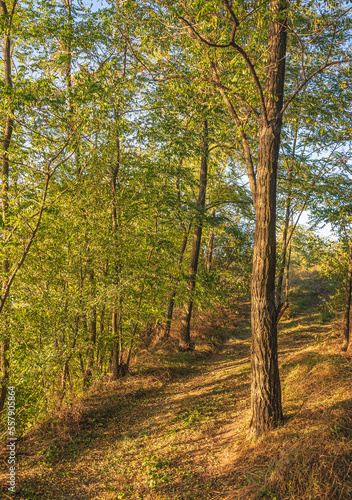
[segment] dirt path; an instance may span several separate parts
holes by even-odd
[[[86,401],[83,415],[78,425],[68,423],[59,436],[34,434],[18,445],[18,469],[16,498],[25,499],[35,498],[48,499],[85,499],[156,498],[207,498],[214,489],[219,469],[219,461],[227,462],[222,450],[229,444],[233,431],[234,419],[248,408],[249,378],[249,333],[248,324],[242,324],[237,337],[228,340],[220,352],[212,355],[184,354],[184,366],[178,369],[179,373],[168,380],[165,373],[150,374],[145,377],[131,377],[109,387],[106,393]],[[196,496],[200,487],[202,497]]]
[[[127,378],[106,387],[85,401],[82,415],[78,422],[64,421],[56,429],[33,433],[18,444],[18,470],[16,499],[95,500],[139,499],[150,500],[202,500],[271,498],[275,499],[352,498],[352,483],[347,481],[352,455],[351,439],[345,439],[352,434],[352,407],[351,377],[352,371],[350,358],[337,353],[335,340],[332,336],[332,325],[319,323],[319,302],[309,313],[297,314],[282,322],[279,343],[285,424],[254,445],[245,438],[249,423],[250,369],[250,344],[248,319],[238,326],[233,337],[224,344],[221,351],[207,356],[202,352],[176,354],[169,361],[172,369],[161,369]],[[1,475],[2,486],[6,479]]]

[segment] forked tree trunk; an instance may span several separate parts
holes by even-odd
[[[251,364],[252,377],[251,398],[252,419],[250,425],[250,433],[254,438],[266,431],[277,426],[282,419],[281,389],[280,384],[278,361],[275,288],[276,248],[276,192],[277,170],[282,122],[283,93],[284,89],[286,45],[286,11],[287,5],[286,0],[273,0],[269,6],[273,17],[268,26],[268,55],[265,84],[265,103],[267,115],[267,121],[262,117],[260,126],[255,211],[256,215],[251,292],[251,311],[252,333]]]
[[[350,244],[348,266],[348,271],[346,287],[345,309],[344,314],[342,333],[343,339],[343,343],[340,351],[346,352],[348,348],[349,344],[350,319],[351,302],[352,280],[352,244]]]
[[[202,122],[202,153],[201,158],[200,181],[199,193],[197,202],[199,213],[196,224],[194,234],[188,279],[187,286],[187,297],[184,304],[183,315],[181,321],[181,325],[179,345],[179,350],[189,350],[193,349],[194,345],[191,341],[190,336],[190,328],[193,304],[193,295],[196,283],[196,278],[199,256],[201,241],[203,220],[203,213],[205,206],[209,149],[208,138],[208,126],[207,121],[205,118]]]

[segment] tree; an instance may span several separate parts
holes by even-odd
[[[351,296],[352,292],[352,253],[351,234],[352,208],[350,200],[350,194],[352,186],[351,173],[349,166],[350,154],[346,152],[337,155],[331,169],[330,173],[320,180],[315,198],[315,205],[312,211],[312,218],[316,224],[323,223],[330,223],[334,232],[338,235],[340,246],[342,246],[345,256],[344,282],[345,286],[344,309],[341,330],[342,342],[341,351],[346,352],[348,348],[350,339]]]
[[[195,26],[196,15],[185,9],[185,14],[174,12],[181,24],[187,28],[192,38],[196,40],[201,47],[207,47],[208,63],[212,77],[210,81],[220,92],[227,108],[238,130],[246,161],[256,216],[256,224],[253,256],[252,289],[252,415],[251,429],[255,436],[269,428],[277,425],[282,418],[281,397],[277,355],[277,344],[275,290],[276,236],[275,230],[276,218],[276,180],[282,122],[287,26],[287,2],[273,1],[270,5],[270,19],[268,25],[268,38],[266,56],[265,83],[261,84],[255,67],[244,46],[236,41],[240,36],[237,31],[248,29],[247,23],[242,23],[229,2],[225,1],[221,3],[219,18],[219,27],[223,29],[223,36],[231,28],[227,43],[213,42],[209,24],[205,26],[205,31],[201,34]],[[219,74],[220,60],[217,55],[217,49],[231,48],[239,55],[252,79],[262,113],[259,123],[258,161],[257,172],[255,173],[250,146],[245,130],[245,123],[239,117],[239,112],[228,97]],[[253,111],[253,107],[242,99],[249,110]],[[244,8],[240,15],[244,15]]]
[[[197,202],[199,212],[195,225],[192,249],[190,261],[187,288],[187,295],[184,307],[184,313],[181,322],[179,349],[183,350],[188,350],[192,349],[192,345],[190,337],[190,327],[193,304],[193,293],[195,288],[200,248],[201,247],[202,229],[203,223],[202,219],[205,206],[208,168],[209,145],[208,130],[208,122],[206,118],[202,120],[201,143],[201,164],[200,173],[199,192]]]
[[[235,4],[225,0],[217,2],[179,2],[171,7],[163,1],[161,12],[170,11],[170,24],[175,21],[188,32],[189,38],[179,29],[179,38],[189,51],[185,57],[185,62],[192,60],[183,73],[175,70],[176,65],[173,59],[163,72],[163,79],[185,79],[219,92],[237,130],[237,136],[242,146],[256,215],[256,224],[253,257],[252,294],[252,409],[251,434],[256,437],[267,429],[277,426],[282,419],[280,387],[277,354],[277,334],[276,330],[277,310],[275,303],[276,239],[276,187],[278,162],[283,115],[293,101],[310,82],[324,71],[337,65],[346,66],[350,59],[347,40],[348,21],[342,19],[349,11],[324,5],[318,6],[314,14],[323,24],[318,26],[312,19],[310,8],[283,1],[275,1],[254,7],[251,11],[245,3]],[[289,56],[290,70],[285,103],[284,97],[286,41],[289,32]],[[347,53],[343,60],[336,57],[342,46]],[[181,50],[179,40],[175,44],[175,60]],[[170,39],[176,38],[170,28]],[[297,73],[298,60],[301,67]]]

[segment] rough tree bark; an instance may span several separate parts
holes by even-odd
[[[266,431],[277,426],[282,419],[281,391],[278,362],[275,293],[276,245],[276,193],[277,171],[282,123],[282,114],[284,85],[287,30],[286,0],[272,0],[270,7],[272,17],[268,26],[268,56],[265,83],[265,104],[266,114],[260,120],[255,212],[256,216],[251,289],[251,310],[252,332],[251,363],[252,378],[251,397],[252,418],[249,431],[254,438]]]
[[[352,244],[350,244],[349,252],[348,267],[348,271],[346,287],[345,309],[344,313],[343,326],[342,331],[343,343],[340,351],[346,352],[348,348],[349,344],[350,319],[351,302],[352,280]]]
[[[190,336],[190,327],[193,304],[193,295],[196,283],[196,276],[197,272],[203,224],[202,219],[205,203],[207,179],[209,149],[208,132],[208,124],[205,118],[202,122],[202,141],[201,146],[202,150],[201,157],[200,182],[198,198],[197,202],[199,213],[195,227],[191,256],[187,286],[187,298],[184,304],[183,315],[181,321],[181,325],[179,345],[179,350],[189,350],[193,349],[194,345],[191,341]]]

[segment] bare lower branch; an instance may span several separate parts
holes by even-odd
[[[333,61],[329,63],[325,63],[323,66],[316,70],[312,73],[300,84],[287,100],[283,107],[281,111],[282,115],[286,110],[289,105],[293,100],[312,78],[318,74],[323,72],[323,71],[329,67],[333,66],[337,66],[342,64],[346,64],[352,62],[352,58],[348,58],[350,59],[346,59],[337,61]]]

